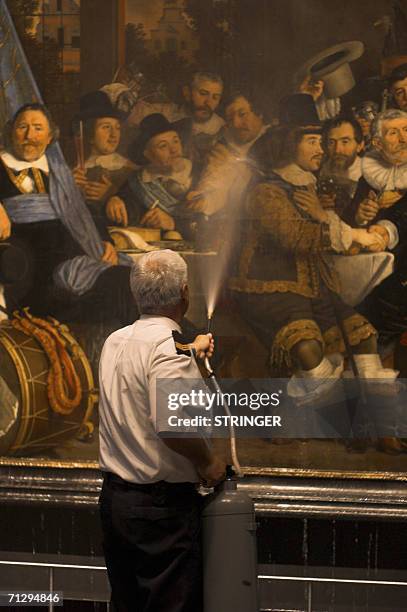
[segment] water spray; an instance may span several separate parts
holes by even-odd
[[[223,408],[228,417],[232,416],[230,409],[225,399],[220,386],[216,378],[215,373],[211,365],[209,358],[205,356],[204,365],[208,373],[208,377],[211,381],[218,395],[221,399]],[[230,417],[229,424],[230,443],[232,463],[236,474],[242,477],[242,471],[237,453],[236,442],[236,435],[234,426],[232,423]],[[213,314],[213,309],[208,309],[207,316],[207,333],[210,333],[211,325]]]
[[[204,570],[204,612],[255,612],[259,610],[258,592],[256,534],[256,520],[253,500],[248,493],[238,487],[238,481],[228,469],[225,481],[216,488],[214,493],[207,498],[202,517],[202,535]],[[239,210],[235,207],[235,216],[230,225],[230,230],[217,250],[217,257],[207,258],[201,264],[201,278],[203,293],[206,297],[206,331],[210,334],[213,328],[213,315],[220,296],[222,286],[226,279],[233,251],[233,246],[239,234],[237,230]],[[235,430],[230,409],[208,357],[203,362],[209,377],[208,384],[217,394],[225,414],[228,418],[231,455],[233,467],[237,476],[243,476],[237,454]]]
[[[208,310],[207,315],[207,330],[206,332],[207,334],[211,332],[211,328],[213,312],[212,310]]]

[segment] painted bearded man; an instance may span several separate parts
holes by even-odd
[[[264,343],[265,337],[271,349],[272,367],[278,368],[285,364],[294,374],[288,386],[288,393],[298,401],[314,406],[326,396],[341,376],[343,369],[342,353],[345,349],[337,318],[341,318],[357,364],[359,375],[363,378],[395,378],[398,373],[383,369],[377,351],[375,330],[369,321],[343,302],[339,295],[339,281],[326,257],[328,253],[345,253],[354,241],[372,250],[382,250],[383,244],[378,236],[363,229],[353,229],[340,220],[334,211],[324,209],[316,193],[316,173],[320,168],[323,152],[321,146],[321,129],[311,97],[304,94],[296,94],[283,103],[287,114],[290,105],[291,125],[284,128],[283,160],[266,179],[262,179],[250,194],[245,224],[246,234],[241,253],[237,278],[232,279],[231,284],[243,313]],[[381,441],[382,446],[398,446],[398,440]]]
[[[202,170],[207,155],[218,139],[225,122],[216,112],[221,100],[223,92],[223,82],[221,77],[215,73],[197,72],[192,75],[190,83],[183,86],[182,90],[184,105],[180,110],[184,117],[174,124],[180,135],[186,155],[191,159],[194,165],[194,173],[198,176]]]
[[[102,241],[69,170],[63,162],[54,142],[57,135],[57,130],[46,108],[39,104],[27,104],[19,109],[9,124],[6,136],[6,147],[0,154],[0,240],[8,239],[24,250],[27,262],[27,272],[24,290],[14,291],[12,287],[5,292],[7,306],[11,309],[29,306],[34,315],[43,316],[51,315],[68,322],[89,320],[93,321],[111,319],[125,324],[134,320],[137,315],[129,287],[130,260],[117,254],[108,237]]]
[[[335,202],[335,210],[340,217],[344,209],[348,206],[354,195],[362,172],[361,169],[362,159],[360,155],[364,147],[362,128],[352,116],[341,115],[326,122],[323,128],[322,139],[325,155],[319,175],[319,192],[326,192],[333,195]]]

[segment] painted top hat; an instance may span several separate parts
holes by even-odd
[[[143,153],[149,141],[155,136],[159,134],[171,131],[178,131],[174,124],[173,124],[163,115],[159,113],[154,113],[147,116],[140,122],[138,136],[129,148],[129,157],[139,165],[145,165],[147,161]]]
[[[354,87],[355,81],[350,66],[350,62],[356,60],[363,54],[364,46],[362,42],[358,41],[347,41],[349,42],[340,43],[320,52],[307,61],[303,65],[297,73],[297,80],[300,84],[308,75],[315,81],[320,80],[324,80],[324,93],[327,98],[336,98],[342,96]]]
[[[279,122],[281,126],[285,126],[291,128],[300,128],[303,130],[319,133],[322,129],[322,125],[317,113],[312,95],[307,94],[297,93],[286,96],[279,102]]]
[[[80,98],[79,103],[80,108],[74,119],[75,122],[82,121],[104,117],[114,118],[122,121],[126,115],[114,107],[107,93],[99,90],[87,93]]]

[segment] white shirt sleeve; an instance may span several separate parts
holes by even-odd
[[[341,220],[337,214],[333,210],[327,211],[331,245],[334,250],[339,253],[347,251],[350,247],[352,243],[352,228]]]
[[[383,220],[377,221],[377,225],[384,227],[389,233],[389,238],[388,249],[390,250],[394,249],[397,245],[399,241],[399,235],[398,230],[395,224],[389,220]]]
[[[196,415],[207,415],[205,403],[199,401],[203,396],[198,394],[200,390],[204,393],[208,391],[194,357],[184,354],[176,354],[172,339],[162,347],[153,356],[149,372],[149,395],[150,411],[153,427],[157,433],[173,431],[178,434],[184,432],[193,434],[199,431],[197,427],[177,425],[176,427],[170,424],[170,417],[190,418]]]

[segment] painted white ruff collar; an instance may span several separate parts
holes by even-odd
[[[281,168],[273,170],[277,174],[287,182],[293,185],[297,186],[301,186],[316,185],[317,181],[316,176],[312,173],[303,169],[295,163],[293,163]]]
[[[1,158],[5,164],[7,166],[13,170],[20,172],[23,170],[28,169],[33,167],[41,170],[47,174],[49,173],[49,167],[47,158],[44,153],[39,159],[29,162],[15,158],[12,154],[6,151],[0,153]]]
[[[375,189],[380,191],[407,190],[407,164],[395,165],[391,164],[384,159],[379,152],[373,151],[366,154],[362,161],[362,172],[363,176],[369,185]]]
[[[358,182],[362,175],[362,158],[358,156],[357,156],[355,160],[352,165],[348,168],[347,173],[348,179],[354,181],[354,182]]]

